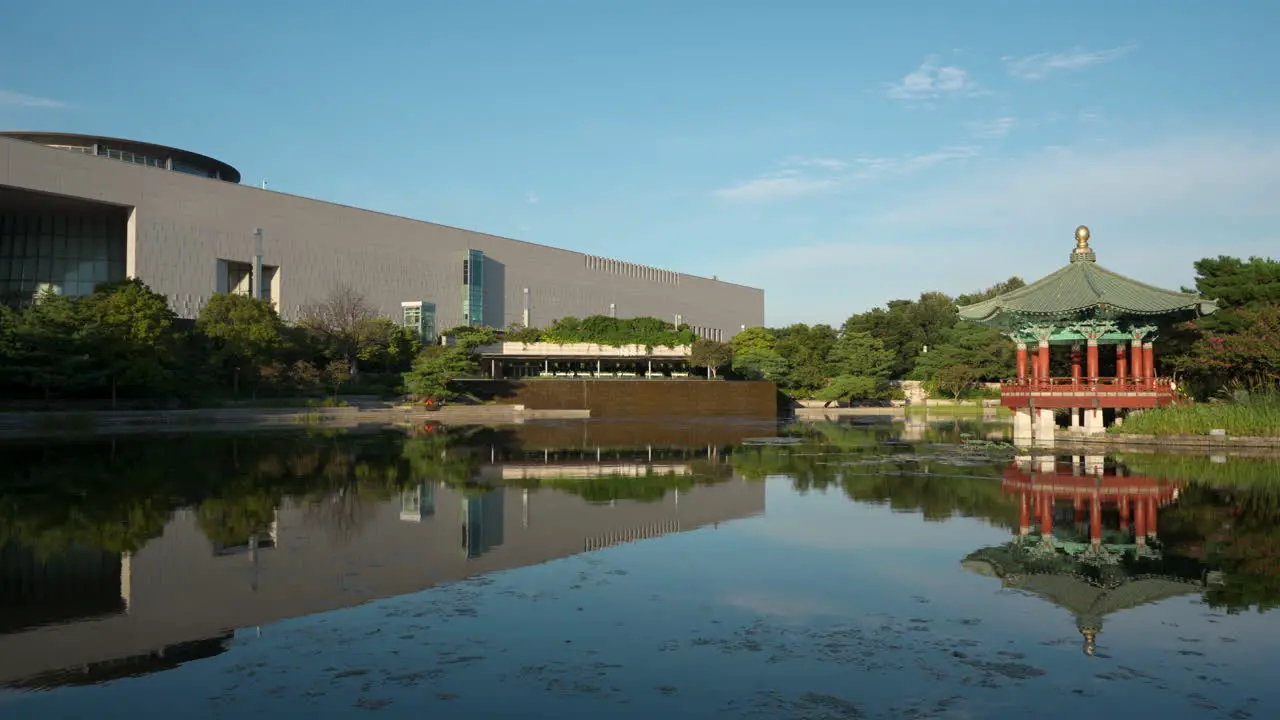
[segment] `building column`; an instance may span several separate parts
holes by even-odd
[[[1157,523],[1158,515],[1158,502],[1155,498],[1148,500],[1148,515],[1146,531],[1147,536],[1154,539],[1158,533]]]
[[[1150,342],[1145,342],[1143,346],[1144,372],[1144,377],[1153,379],[1156,377],[1154,365],[1154,357],[1153,344]]]
[[[1047,380],[1050,376],[1050,359],[1049,342],[1046,340],[1040,340],[1038,350],[1040,370],[1040,379]]]
[[[1126,379],[1127,373],[1127,359],[1126,346],[1123,342],[1116,345],[1116,378],[1122,382]]]
[[[1084,418],[1084,431],[1089,435],[1101,434],[1105,432],[1103,417],[1101,408],[1093,407],[1095,408],[1086,408],[1083,410]]]
[[[1077,344],[1071,345],[1071,375],[1074,383],[1078,384],[1081,377],[1081,347]]]
[[[1032,427],[1032,412],[1030,408],[1024,407],[1014,408],[1014,440],[1015,444],[1027,444],[1031,441],[1033,436]]]
[[[1036,416],[1035,420],[1036,426],[1034,432],[1036,440],[1041,441],[1046,441],[1051,445],[1055,437],[1056,425],[1053,409],[1036,409]]]
[[[1135,382],[1140,381],[1143,377],[1144,372],[1143,347],[1142,342],[1138,340],[1132,340],[1130,348],[1130,352],[1131,374]]]
[[[1080,410],[1077,408],[1072,408],[1069,410],[1070,418],[1070,425],[1071,430],[1075,431],[1080,429],[1081,423]]]
[[[1099,375],[1099,350],[1096,338],[1087,340],[1087,376],[1090,383],[1095,382]]]
[[[1121,532],[1122,531],[1127,533],[1130,523],[1130,516],[1131,506],[1129,497],[1127,494],[1120,497],[1119,502],[1119,519]]]
[[[1025,342],[1020,342],[1016,344],[1017,352],[1017,378],[1020,380],[1025,380],[1027,376],[1027,348]]]

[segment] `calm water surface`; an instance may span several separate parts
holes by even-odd
[[[1151,717],[1280,717],[1273,671],[1280,656],[1280,578],[1280,463],[1231,457],[1021,455],[1001,442],[1006,428],[956,422],[828,424],[784,428],[730,421],[675,421],[649,425],[596,422],[332,435],[196,436],[6,445],[0,477],[0,717],[427,717],[790,718]]]

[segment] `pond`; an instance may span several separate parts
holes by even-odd
[[[414,429],[9,443],[0,473],[0,716],[7,718],[144,717],[155,708],[183,718],[336,717],[885,718],[1133,716],[1137,717],[1280,717],[1280,696],[1271,687],[1280,640],[1280,461],[1145,454],[1028,456],[1004,443],[1009,427],[953,420],[927,425],[862,418],[857,422],[778,425],[729,420],[534,422],[503,428],[425,426]]]

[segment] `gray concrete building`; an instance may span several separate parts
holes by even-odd
[[[214,292],[241,292],[271,299],[285,320],[295,320],[305,305],[320,300],[341,283],[358,290],[382,315],[416,326],[427,336],[460,324],[544,326],[564,316],[612,315],[618,317],[652,316],[688,324],[702,336],[726,341],[741,328],[764,325],[763,290],[611,258],[595,256],[341,205],[240,184],[240,173],[228,163],[179,149],[127,140],[61,133],[0,132],[0,293],[21,299],[48,287],[65,294],[89,294],[97,282],[137,277],[168,297],[177,315],[193,319]]]

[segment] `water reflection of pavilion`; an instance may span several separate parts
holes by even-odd
[[[1094,655],[1096,637],[1106,617],[1120,611],[1199,591],[1203,584],[1200,568],[1165,557],[1158,536],[1158,509],[1176,501],[1179,491],[1177,484],[1126,472],[1123,468],[1106,464],[1102,456],[1071,456],[1065,463],[1052,456],[1036,458],[1020,457],[1003,473],[1002,490],[1018,497],[1020,508],[1019,528],[1012,542],[975,551],[962,560],[962,566],[976,573],[999,578],[1003,587],[1039,596],[1071,612],[1084,639],[1084,653]]]
[[[170,668],[175,658],[207,657],[224,651],[232,630],[356,605],[371,599],[400,595],[484,573],[527,566],[617,544],[700,528],[764,512],[764,485],[736,478],[647,502],[628,500],[596,503],[568,493],[485,485],[457,489],[427,478],[387,502],[338,493],[317,502],[287,499],[275,512],[269,528],[236,547],[216,545],[205,536],[195,510],[175,511],[160,535],[133,554],[72,550],[65,557],[43,558],[24,548],[5,548],[0,557],[0,619],[0,686],[44,687],[94,681]],[[548,457],[534,473],[533,462],[482,464],[475,475],[478,481],[554,476],[557,461]],[[639,472],[606,458],[591,468],[592,451],[562,460],[566,474],[579,479]],[[685,475],[693,471],[687,462],[654,461],[653,473]]]

